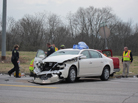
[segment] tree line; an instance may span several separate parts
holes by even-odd
[[[63,44],[68,48],[72,48],[74,44],[76,44],[81,41],[85,41],[89,48],[96,49],[100,50],[105,49],[105,42],[103,38],[99,35],[100,23],[105,22],[110,30],[110,35],[108,39],[107,38],[108,48],[112,50],[114,55],[122,55],[122,53],[124,46],[127,46],[132,51],[134,55],[138,55],[137,50],[138,52],[138,24],[133,24],[131,20],[127,22],[124,22],[120,19],[113,13],[112,9],[108,7],[102,8],[101,9],[90,6],[91,7],[86,8],[82,8],[82,7],[77,10],[77,12],[68,14],[65,20],[62,20],[61,17],[55,14],[43,12],[41,13],[37,13],[34,15],[30,15],[28,14],[19,20],[16,21],[13,17],[8,17],[7,22],[7,29],[6,36],[7,34],[6,43],[6,47],[7,51],[13,50],[12,49],[14,44],[19,44],[20,46],[20,50],[23,51],[36,51],[39,49],[47,50],[46,43],[49,42],[55,44],[58,48]],[[0,27],[0,40],[2,39],[1,37],[2,27]],[[0,25],[2,25],[2,20],[0,17]],[[0,43],[0,51],[1,49],[1,41]]]

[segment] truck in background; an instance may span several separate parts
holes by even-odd
[[[106,56],[112,59],[113,61],[114,68],[114,72],[111,76],[115,75],[113,74],[120,71],[120,67],[119,58],[117,57],[113,57],[113,54],[111,49],[107,49],[103,50],[96,50],[102,53]]]

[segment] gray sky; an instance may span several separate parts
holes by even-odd
[[[71,12],[73,13],[77,11],[79,7],[83,7],[86,8],[90,6],[94,6],[95,8],[110,7],[113,9],[113,13],[114,13],[120,18],[124,21],[126,22],[131,19],[132,19],[133,23],[138,23],[138,12],[137,14],[138,6],[138,0],[7,0],[7,14],[8,16],[13,17],[17,20],[22,18],[25,14],[33,14],[39,12],[45,12],[43,11],[54,13],[62,17],[63,18],[65,18],[68,13]],[[0,0],[0,14],[2,14],[2,1],[4,0]]]

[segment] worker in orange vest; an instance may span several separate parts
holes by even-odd
[[[126,74],[126,79],[128,77],[129,73],[129,67],[133,60],[133,58],[131,50],[128,50],[128,47],[124,47],[124,49],[122,57],[123,69],[123,73],[122,77],[125,77]],[[125,73],[125,72],[127,68],[127,73]]]
[[[57,49],[59,48],[55,47],[55,44],[52,44],[53,48],[54,48],[55,52],[59,50]]]

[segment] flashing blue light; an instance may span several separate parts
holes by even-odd
[[[76,43],[74,46],[73,44],[73,49],[81,49],[79,50],[84,49],[89,49],[89,48],[85,42],[79,42],[77,46]]]

